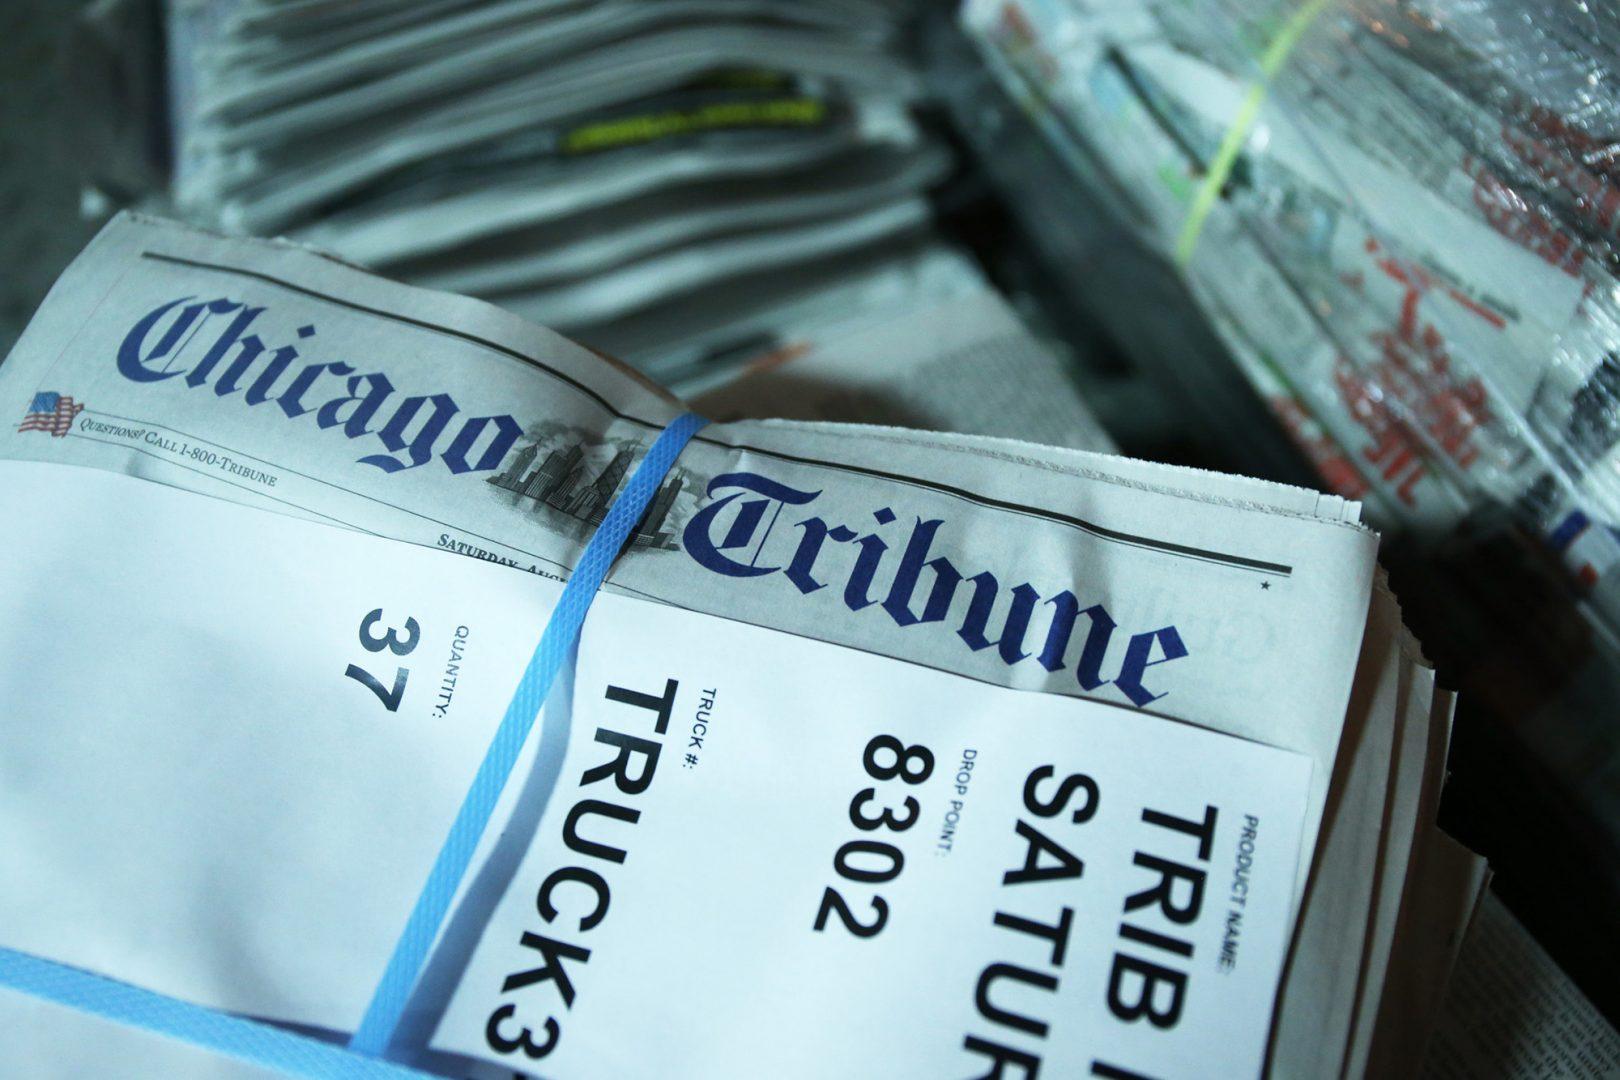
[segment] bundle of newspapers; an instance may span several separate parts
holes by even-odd
[[[188,220],[233,231],[295,236],[411,283],[481,296],[632,363],[676,374],[904,288],[926,289],[953,271],[930,237],[924,190],[945,176],[950,156],[909,114],[920,83],[902,48],[901,28],[914,4],[887,0],[660,0],[434,0],[170,0],[168,24],[176,205]]]
[[[1140,237],[1179,269],[1232,356],[1333,489],[1365,501],[1371,521],[1428,540],[1450,536],[1467,517],[1506,511],[1558,558],[1604,628],[1620,627],[1620,588],[1605,574],[1620,559],[1615,346],[1620,341],[1614,69],[1620,22],[1612,6],[1544,0],[1214,0],[1162,3],[1157,0],[970,0],[962,18],[995,76],[1021,100],[1085,186],[1103,192]]]
[[[1404,627],[1356,502],[1281,485],[999,437],[811,420],[736,420],[700,430],[649,494],[505,787],[384,1056],[400,1066],[450,1076],[920,1075],[1144,1077],[1394,1075],[1415,1068],[1488,870],[1435,826],[1453,705]],[[0,1073],[245,1076],[192,1015],[244,1019],[338,1049],[357,1027],[566,579],[682,404],[628,369],[485,302],[397,284],[292,243],[240,240],[123,214],[67,269],[0,370],[0,491],[9,548],[0,568],[0,695],[14,704],[0,735]],[[863,346],[852,336],[751,378],[826,377]],[[990,304],[969,349],[1036,349]],[[916,399],[931,367],[918,360],[889,390],[852,387],[852,401]],[[777,391],[727,392],[738,413]]]

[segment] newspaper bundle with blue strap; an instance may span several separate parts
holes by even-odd
[[[1301,489],[1001,438],[807,421],[741,421],[707,426],[686,446],[626,542],[503,796],[388,1053],[397,1062],[445,1076],[973,1075],[1147,1077],[1364,1074],[1409,1063],[1420,1047],[1486,871],[1433,824],[1452,706],[1403,627],[1355,503]],[[355,1028],[514,686],[571,570],[647,446],[685,407],[638,375],[495,306],[397,284],[293,243],[239,240],[129,214],[115,219],[63,275],[0,370],[0,507],[10,529],[0,579],[0,947],[341,1044]],[[184,1041],[3,990],[0,1072],[8,1075],[263,1076]]]

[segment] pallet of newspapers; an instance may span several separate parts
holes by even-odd
[[[1488,870],[1434,825],[1453,706],[1405,629],[1355,502],[1280,485],[999,438],[811,421],[740,421],[697,427],[683,405],[636,374],[485,302],[399,285],[290,242],[242,241],[124,214],[64,273],[0,370],[0,503],[9,534],[0,587],[0,771],[0,1072],[6,1075],[707,1076],[1388,1076],[1416,1067]],[[513,694],[548,662],[557,673],[542,704]],[[502,753],[515,767],[492,787],[486,765]],[[612,562],[600,592],[578,587]]]

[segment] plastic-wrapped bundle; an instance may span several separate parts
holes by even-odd
[[[1238,362],[1337,491],[1365,499],[1376,521],[1432,539],[1449,535],[1471,512],[1504,505],[1565,556],[1571,573],[1611,626],[1620,621],[1620,584],[1604,574],[1620,557],[1611,525],[1620,521],[1620,281],[1620,168],[1613,139],[1620,97],[1609,71],[1620,40],[1620,14],[1561,0],[1306,0],[1304,4],[1213,0],[1174,4],[1127,0],[1104,3],[974,1],[965,16],[995,70],[1032,107],[1050,135],[1128,202],[1124,213],[1144,238],[1177,264]]]

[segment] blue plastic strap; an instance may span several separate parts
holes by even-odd
[[[497,801],[559,669],[575,644],[592,600],[676,458],[690,438],[707,423],[702,417],[688,413],[674,420],[657,438],[589,541],[564,590],[523,675],[413,909],[361,1023],[348,1045],[351,1049],[378,1059],[386,1052],[432,946],[494,810]]]
[[[588,543],[562,593],[413,910],[359,1028],[346,1049],[269,1025],[198,1006],[74,967],[0,947],[0,986],[44,999],[293,1076],[329,1080],[431,1080],[428,1074],[382,1060],[435,938],[491,816],[494,806],[560,667],[572,649],[596,592],[683,447],[707,421],[693,414],[682,414],[660,434]]]
[[[0,986],[28,994],[130,1026],[180,1040],[217,1053],[292,1076],[328,1080],[431,1080],[429,1074],[378,1059],[361,1057],[338,1045],[325,1043],[272,1026],[205,1008],[83,970],[0,947]]]

